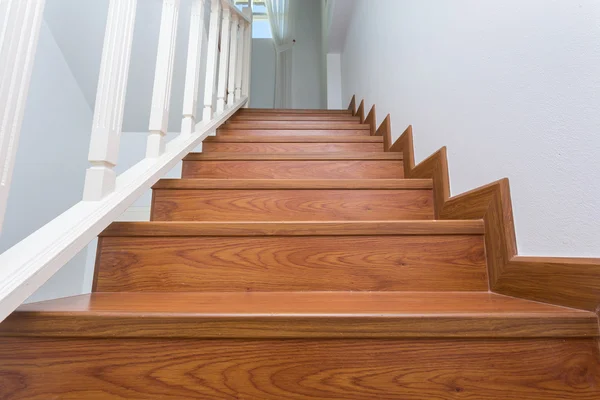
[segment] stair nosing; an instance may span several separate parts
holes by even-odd
[[[383,143],[383,136],[338,136],[334,135],[330,136],[304,136],[300,135],[294,136],[259,136],[257,135],[223,136],[218,135],[205,138],[205,142],[212,143],[301,143],[299,144],[308,143]]]
[[[189,153],[182,161],[339,161],[343,160],[348,161],[403,161],[403,153],[399,152],[366,152],[324,153],[224,153]]]
[[[331,179],[161,179],[151,189],[156,190],[273,190],[396,190],[433,190],[433,181],[429,179],[343,179],[339,180]]]

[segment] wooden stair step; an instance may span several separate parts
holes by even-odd
[[[273,129],[258,129],[254,128],[236,129],[229,129],[229,125],[223,125],[217,129],[217,136],[238,136],[243,135],[252,137],[263,136],[273,136],[277,137],[292,136],[324,136],[328,137],[337,135],[346,137],[349,136],[370,136],[370,131],[362,129],[336,129],[332,128],[328,129],[322,127],[307,129],[301,129],[297,128],[293,129],[285,129],[281,128]]]
[[[284,136],[280,137],[274,136],[226,136],[220,135],[207,138],[203,143],[203,152],[207,153],[211,152],[264,153],[313,153],[324,152],[328,153],[341,152],[383,152],[383,137],[377,136],[337,136],[333,135],[329,136]]]
[[[264,130],[313,130],[332,129],[339,130],[370,131],[370,126],[365,124],[361,124],[358,122],[354,123],[331,121],[307,122],[279,121],[253,121],[249,122],[229,122],[222,126],[229,130],[257,129]]]
[[[200,338],[211,339],[234,338],[242,339],[339,338],[491,338],[598,337],[597,317],[594,313],[555,306],[484,292],[461,293],[415,292],[362,293],[358,292],[313,292],[233,293],[160,293],[158,302],[156,293],[97,293],[23,305],[0,325],[0,336],[135,338]]]
[[[298,114],[294,115],[276,114],[236,114],[228,121],[334,121],[343,122],[360,123],[360,117],[356,116],[340,114],[336,115],[326,114],[308,114],[304,115]]]
[[[390,291],[482,291],[488,288],[482,221],[370,221],[365,222],[119,222],[111,224],[102,234],[98,246],[94,291],[145,291],[149,292],[224,291],[349,291],[353,290]]]
[[[402,153],[367,153],[355,152],[353,153],[276,153],[272,154],[252,153],[191,153],[183,159],[182,178],[187,179],[335,179],[400,179],[404,177]]]
[[[270,180],[250,179],[246,180],[226,179],[166,179],[158,182],[153,188],[151,221],[296,221],[317,220],[324,221],[347,220],[421,220],[434,219],[432,180]]]
[[[233,136],[227,136],[220,135],[216,136],[211,136],[206,138],[203,143],[289,143],[373,143],[382,144],[384,141],[382,136],[342,136],[338,135],[324,136],[301,136],[297,135],[293,136],[257,136],[255,137],[247,135]]]
[[[269,114],[292,115],[318,114],[323,115],[352,115],[351,111],[346,109],[342,110],[309,109],[277,109],[255,108],[242,108],[237,112],[242,115],[251,114],[251,115],[258,114]]]

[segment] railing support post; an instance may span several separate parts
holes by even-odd
[[[202,46],[202,41],[204,33],[204,0],[193,0],[191,15],[186,74],[184,93],[182,129],[181,135],[191,135],[195,130],[200,74]]]
[[[148,138],[146,156],[148,158],[153,158],[158,157],[164,153],[165,147],[165,135],[167,134],[170,102],[172,84],[177,32],[180,0],[163,0],[161,23],[159,36],[157,57],[151,110],[149,128],[150,133]]]
[[[230,39],[231,11],[228,7],[223,9],[223,14],[221,30],[221,49],[219,61],[219,69],[217,95],[217,112],[221,112],[224,111],[225,107],[227,91],[227,80],[229,69],[229,57]]]
[[[235,82],[235,90],[234,88],[235,101],[239,100],[242,95],[242,81],[244,65],[244,50],[247,45],[246,41],[245,32],[246,22],[242,20],[240,22],[236,61]]]
[[[29,88],[43,15],[45,0],[1,0],[0,5],[1,26],[0,37],[0,109],[2,113],[0,121],[0,230],[1,230],[6,209],[18,144]]]
[[[251,73],[251,65],[252,43],[252,11],[249,7],[245,7],[243,11],[248,18],[249,18],[249,22],[246,28],[246,35],[244,53],[244,67],[242,81],[242,96],[249,98],[244,107],[245,108],[249,108],[250,98],[249,100],[251,85],[250,87]]]
[[[211,10],[207,51],[207,59],[206,76],[204,100],[203,119],[204,121],[208,121],[212,118],[214,111],[214,94],[216,78],[219,34],[221,18],[220,19],[221,7],[221,0],[211,0]]]
[[[119,149],[119,142],[122,129],[123,116],[129,69],[137,0],[110,0],[100,71],[94,114],[89,154],[89,159],[91,166],[86,172],[85,185],[83,199],[87,201],[98,201],[114,191],[116,180],[114,169],[117,161]]]
[[[231,37],[229,57],[229,69],[228,76],[227,97],[227,101],[228,105],[233,104],[235,99],[235,91],[236,71],[238,60],[237,58],[239,41],[238,43],[239,21],[237,14],[232,17],[231,32],[230,31]]]

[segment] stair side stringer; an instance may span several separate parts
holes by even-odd
[[[485,227],[485,245],[491,291],[516,297],[596,312],[600,311],[600,258],[527,257],[519,256],[516,241],[509,182],[507,178],[480,187],[450,198],[447,156],[445,146],[419,164],[415,166],[412,126],[408,127],[398,139],[387,148],[386,143],[391,143],[391,124],[388,116],[379,129],[384,137],[385,151],[403,152],[405,163],[405,178],[426,178],[433,179],[435,216],[439,219],[483,219]]]

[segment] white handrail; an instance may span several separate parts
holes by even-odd
[[[120,215],[140,196],[206,138],[211,135],[239,109],[248,103],[249,74],[251,35],[251,14],[247,10],[242,14],[229,0],[212,0],[206,82],[211,84],[205,90],[205,113],[202,121],[195,123],[195,107],[198,96],[203,16],[202,0],[195,0],[190,18],[191,22],[184,100],[182,134],[165,145],[163,139],[167,126],[172,80],[178,6],[180,0],[164,0],[153,100],[153,104],[146,158],[119,176],[115,176],[114,171],[118,154],[135,16],[136,0],[110,0],[109,10],[90,148],[91,167],[87,170],[85,195],[83,200],[5,252],[0,255],[0,322],[6,317]],[[0,4],[0,12],[5,12],[5,5],[18,7],[24,4],[34,7],[36,19],[26,12],[12,13],[11,25],[4,19],[0,39],[0,71],[6,71],[6,56],[15,53],[12,43],[7,47],[7,37],[21,37],[29,43],[27,57],[15,66],[23,68],[18,80],[21,96],[25,96],[35,49],[29,48],[37,41],[43,0],[3,0]],[[226,62],[217,69],[218,44],[221,20],[231,14],[243,25],[244,39],[237,44],[244,49],[231,48],[231,54],[243,54],[241,82],[237,82],[239,68],[230,68]],[[242,96],[223,103],[222,111],[214,113],[213,100],[217,95],[215,81],[218,72],[224,83],[233,82],[241,87]],[[229,55],[229,36],[233,31],[225,22],[221,41],[225,58]],[[16,102],[3,91],[9,75],[0,75],[0,100]],[[17,122],[19,113],[11,113],[8,117]],[[2,118],[8,118],[5,110]],[[221,6],[225,13],[221,17]]]

